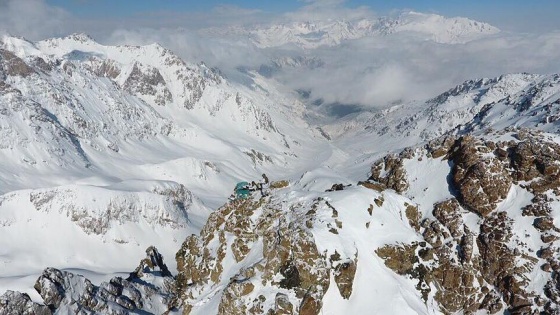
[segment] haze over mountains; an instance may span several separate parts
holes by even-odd
[[[396,18],[389,18],[385,17],[374,20],[368,19],[348,20],[327,20],[285,23],[256,27],[232,27],[224,29],[211,29],[201,30],[203,34],[226,36],[236,35],[249,37],[254,44],[261,48],[277,47],[287,45],[294,45],[304,49],[312,49],[324,46],[336,46],[347,40],[353,40],[367,37],[384,36],[401,33],[413,33],[415,37],[432,40],[438,43],[451,44],[464,43],[498,33],[499,29],[488,24],[463,18],[447,18],[434,14],[426,14],[415,12],[406,12],[401,14]]]
[[[0,193],[0,313],[74,313],[125,314],[129,313],[262,314],[378,313],[382,314],[499,313],[522,314],[543,312],[553,314],[559,310],[558,212],[560,181],[559,160],[560,75],[516,73],[516,67],[503,63],[490,70],[512,69],[494,77],[475,76],[457,85],[451,83],[479,68],[462,71],[477,60],[490,63],[488,45],[518,37],[518,43],[496,46],[497,52],[541,41],[549,42],[532,69],[553,69],[556,40],[543,36],[527,43],[522,35],[506,34],[486,23],[407,11],[396,18],[302,21],[246,27],[205,28],[191,44],[208,43],[208,47],[173,51],[161,44],[135,45],[160,36],[164,44],[182,32],[154,31],[134,40],[135,32],[125,31],[113,35],[133,40],[123,45],[102,45],[84,33],[36,41],[8,35],[0,37]],[[249,199],[231,202],[227,199],[238,181],[259,181],[265,172],[272,181],[268,197],[256,192]],[[185,58],[194,51],[210,53],[208,62]],[[456,53],[465,50],[468,58],[462,66]],[[222,59],[238,44],[238,53]],[[395,57],[375,58],[392,51]],[[423,83],[438,74],[438,82]],[[10,290],[26,291],[30,298]],[[177,49],[188,42],[171,44]]]

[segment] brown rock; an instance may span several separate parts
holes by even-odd
[[[460,206],[458,201],[454,198],[448,200],[437,203],[434,205],[433,214],[443,226],[447,227],[451,233],[452,236],[456,238],[461,236],[463,234],[462,223],[462,219],[460,211]]]
[[[410,226],[414,228],[416,231],[420,231],[420,226],[419,222],[421,218],[419,213],[418,211],[418,207],[405,203],[406,211],[405,209],[405,214],[409,222]]]
[[[278,181],[274,181],[270,183],[270,188],[274,189],[278,189],[287,187],[289,184],[289,182],[285,180],[282,180]]]
[[[538,194],[532,199],[532,203],[528,205],[522,209],[522,215],[527,216],[546,216],[550,214],[552,210],[550,206],[548,196],[545,194]]]
[[[548,217],[540,217],[535,219],[533,223],[533,226],[538,230],[542,232],[544,232],[557,229],[554,225],[553,219],[552,218],[547,216]]]
[[[488,157],[481,153],[479,149],[481,144],[469,135],[461,138],[455,143],[451,157],[454,163],[452,174],[453,184],[459,193],[459,201],[468,209],[484,217],[494,210],[498,202],[506,198],[512,183],[512,180],[505,168],[504,163],[496,158]]]
[[[388,188],[393,189],[397,192],[401,193],[408,189],[409,185],[406,178],[407,175],[403,165],[403,159],[395,155],[387,155],[382,159],[375,162],[371,169],[371,175],[369,180],[379,183]]]
[[[293,314],[293,306],[289,299],[287,295],[282,293],[277,293],[275,299],[275,306],[274,315],[289,315]]]
[[[299,315],[318,315],[321,309],[322,305],[323,304],[319,301],[318,301],[311,296],[305,296],[300,306],[299,313]]]
[[[555,235],[549,234],[541,234],[541,241],[544,243],[551,243],[559,239],[559,237]]]
[[[378,197],[380,198],[375,198],[374,201],[377,206],[380,207],[383,205],[384,201],[384,200],[383,196]]]
[[[387,245],[379,248],[375,251],[378,256],[383,259],[386,266],[401,275],[409,274],[413,269],[414,264],[419,261],[416,254],[417,245],[406,245]]]
[[[357,267],[357,258],[356,260],[345,262],[337,265],[334,274],[334,278],[338,288],[341,295],[344,299],[349,299],[352,293],[353,282]]]
[[[370,216],[372,215],[373,210],[373,206],[371,203],[367,210]]]
[[[386,186],[382,184],[369,182],[367,181],[361,181],[357,183],[359,184],[357,185],[380,192],[384,191],[386,188]]]
[[[547,247],[542,248],[537,252],[537,256],[540,258],[544,259],[548,259],[553,257],[555,252],[556,252],[555,248],[549,246]]]

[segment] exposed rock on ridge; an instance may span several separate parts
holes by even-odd
[[[418,243],[386,246],[377,251],[391,269],[418,281],[418,289],[427,300],[429,293],[435,289],[435,299],[439,302],[444,313],[454,313],[460,311],[470,315],[482,309],[493,314],[505,308],[511,314],[547,314],[559,308],[559,300],[555,298],[555,271],[558,267],[555,243],[558,230],[554,225],[549,204],[558,201],[560,182],[557,165],[560,152],[560,146],[540,132],[522,129],[514,133],[502,132],[497,135],[505,139],[508,134],[511,140],[496,142],[470,136],[453,138],[447,137],[433,141],[420,151],[421,159],[449,159],[450,163],[448,181],[434,185],[449,185],[456,198],[445,200],[434,204],[431,213],[436,220],[430,219],[429,213],[424,213],[419,231],[426,242],[420,247]],[[512,190],[517,194],[535,195],[526,207],[508,208],[503,203],[511,199]],[[519,235],[519,224],[524,221],[523,216],[535,217],[532,230]],[[539,273],[541,269],[547,271],[548,282],[542,282],[540,289],[535,291],[535,273]],[[536,245],[542,240],[545,244],[541,249],[528,246],[533,242],[526,239],[535,234]],[[475,226],[469,216],[470,211],[479,217]]]
[[[151,247],[146,250],[147,258],[143,260],[138,268],[126,279],[116,277],[98,286],[93,285],[86,277],[53,268],[47,268],[36,282],[35,288],[42,298],[46,306],[40,305],[31,301],[27,295],[17,292],[9,291],[0,297],[0,314],[35,314],[39,315],[58,314],[110,314],[119,315],[145,313],[150,314],[163,314],[176,309],[177,301],[174,280],[157,249]]]

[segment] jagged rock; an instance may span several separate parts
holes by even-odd
[[[33,302],[28,294],[7,290],[0,298],[0,315],[51,315],[52,313],[50,309],[46,306]]]
[[[553,257],[555,252],[556,252],[555,248],[549,246],[547,247],[542,248],[537,252],[537,256],[540,258],[545,259],[549,259]]]
[[[278,283],[281,288],[290,289],[300,287],[301,281],[297,267],[294,265],[293,261],[288,261],[285,265],[281,266],[279,270],[280,275],[284,278]]]
[[[357,183],[360,186],[377,191],[377,192],[381,192],[387,188],[383,185],[378,183],[374,183],[366,181],[361,181]]]
[[[465,225],[464,230],[464,234],[461,238],[461,240],[459,244],[460,246],[459,257],[461,261],[461,263],[470,263],[472,258],[473,252],[474,246],[473,248],[474,242],[474,236]]]
[[[130,274],[129,279],[142,278],[146,274],[156,274],[162,277],[172,277],[172,275],[168,268],[164,262],[163,257],[159,252],[154,246],[150,246],[146,251],[147,257],[141,261],[139,265],[135,271]]]
[[[108,314],[129,314],[141,312],[161,313],[177,307],[176,292],[174,288],[174,281],[156,248],[151,247],[146,250],[148,257],[140,262],[140,266],[126,280],[120,277],[112,278],[109,282],[105,282],[98,286],[93,285],[89,280],[82,276],[52,268],[46,268],[35,284],[35,288],[49,308],[58,313],[79,313],[77,312]]]
[[[380,196],[379,197],[374,199],[374,203],[379,207],[383,206],[384,200],[383,196],[382,195]]]
[[[352,293],[352,289],[355,275],[357,267],[357,259],[355,260],[346,262],[338,264],[335,269],[334,278],[340,293],[343,298],[349,299]]]
[[[504,245],[512,238],[511,221],[505,212],[501,212],[488,217],[481,227],[481,233],[477,240],[478,247],[482,257],[481,261],[482,273],[484,277],[489,283],[493,283],[502,294],[505,302],[512,310],[530,304],[530,293],[523,291],[523,282],[514,277],[520,271],[515,263],[516,257],[520,254]]]
[[[129,76],[123,85],[123,89],[140,96],[150,96],[154,98],[155,104],[162,106],[166,105],[168,103],[172,102],[173,97],[167,86],[165,81],[158,69],[144,65],[142,65],[136,62]]]
[[[95,75],[102,77],[106,77],[111,79],[115,79],[120,75],[121,71],[120,66],[119,68],[118,63],[113,60],[107,59],[106,60],[100,61],[100,63],[99,64],[95,64],[95,66],[92,70]],[[161,84],[161,81],[157,82]]]
[[[548,217],[540,217],[535,219],[533,223],[533,226],[540,231],[543,232],[554,230],[558,230],[557,229],[554,224],[554,222],[552,218],[547,216]]]
[[[456,138],[452,136],[443,136],[436,139],[429,141],[426,147],[428,154],[430,154],[432,158],[436,159],[443,156],[447,157],[447,156],[456,140]]]
[[[33,61],[34,65],[45,72],[49,72],[53,69],[51,65],[44,60],[43,58],[39,57],[35,57]]]
[[[462,217],[460,211],[460,206],[457,200],[453,198],[436,204],[434,206],[433,214],[438,220],[441,223],[448,229],[453,237],[459,237],[463,234],[462,225]]]
[[[418,211],[418,206],[414,206],[409,204],[405,204],[406,208],[405,214],[409,222],[410,226],[414,228],[416,231],[420,231],[420,226],[419,222],[421,218],[421,217]]]
[[[540,238],[543,243],[550,243],[555,241],[559,239],[560,239],[558,236],[550,234],[541,234]]]
[[[289,300],[288,296],[286,294],[278,293],[277,294],[275,300],[275,305],[274,314],[277,315],[289,315],[293,314],[294,310],[293,311],[293,306]]]
[[[338,210],[322,198],[316,198],[309,209],[301,212],[301,220],[289,221],[292,212],[296,212],[301,210],[283,210],[269,198],[262,198],[258,200],[249,199],[230,203],[212,213],[200,236],[192,236],[186,239],[176,257],[179,271],[178,280],[185,310],[192,310],[205,291],[217,285],[224,288],[217,312],[221,314],[257,314],[295,312],[302,314],[317,314],[321,310],[323,296],[331,284],[329,276],[332,272],[342,298],[350,298],[357,265],[357,258],[345,257],[339,252],[328,256],[319,252],[313,235],[308,229],[320,228],[314,224],[324,224],[323,228],[327,231],[329,224],[343,230]],[[240,264],[252,258],[253,263],[247,268],[241,269],[233,278],[225,279],[223,275],[227,271],[223,265],[224,256],[232,257]],[[320,207],[329,214],[330,222],[314,221]],[[266,286],[267,296],[262,296],[254,288]],[[221,236],[222,231],[227,234],[228,238]],[[248,248],[247,253],[239,248]]]
[[[560,145],[553,142],[542,143],[539,139],[539,137],[532,134],[528,134],[523,137],[524,141],[511,148],[511,162],[512,166],[515,170],[513,174],[514,178],[519,181],[533,181],[529,186],[532,191],[536,193],[542,193],[550,189],[558,188],[560,185],[560,167],[557,163],[560,158]]]
[[[3,69],[6,74],[12,76],[17,76],[26,77],[32,74],[36,73],[34,69],[25,63],[25,61],[18,57],[14,54],[8,50],[0,49],[0,65]]]
[[[384,259],[385,265],[399,274],[404,275],[412,272],[414,264],[418,262],[418,258],[416,254],[417,245],[406,245],[394,246],[389,245],[379,248],[375,251],[378,256]]]
[[[456,141],[450,157],[454,163],[453,170],[453,184],[459,194],[459,199],[464,206],[482,216],[485,216],[495,209],[498,202],[506,198],[512,184],[512,180],[505,168],[503,162],[494,157],[489,157],[485,154],[489,152],[489,148],[476,141],[473,137],[465,136]]]
[[[522,214],[525,216],[546,216],[550,214],[552,210],[549,204],[549,200],[547,194],[538,194],[530,201],[533,202],[522,209],[523,210]]]
[[[393,189],[400,193],[408,189],[409,185],[406,178],[406,171],[403,166],[403,158],[395,155],[389,155],[379,160],[371,167],[371,175],[369,180],[377,182],[383,185],[387,188]]]

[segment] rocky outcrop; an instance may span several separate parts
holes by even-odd
[[[28,294],[8,290],[4,294],[0,296],[0,315],[52,315],[51,309],[44,305],[33,302]]]
[[[403,156],[389,155],[374,163],[371,169],[371,175],[368,180],[381,184],[385,188],[393,189],[400,193],[405,191],[410,186],[406,179],[406,171],[403,166]]]
[[[97,203],[91,204],[82,202],[94,193],[92,189],[86,190],[80,187],[73,186],[29,191],[29,200],[37,211],[47,212],[55,210],[66,216],[86,233],[102,235],[107,233],[114,226],[128,222],[146,222],[154,226],[169,226],[176,229],[186,227],[188,220],[187,211],[196,201],[190,191],[180,184],[166,184],[162,185],[155,183],[154,187],[148,192],[117,192],[101,189],[96,192],[103,194],[106,198],[97,198]]]
[[[551,141],[544,143],[540,141],[538,133],[525,130],[516,133],[520,141],[517,145],[511,147],[510,152],[511,162],[511,166],[514,170],[513,175],[514,180],[519,181],[532,181],[528,186],[531,191],[537,194],[542,193],[548,190],[555,190],[557,193],[560,186],[560,145]]]
[[[451,154],[450,159],[454,164],[452,174],[453,183],[458,192],[458,197],[461,201],[463,205],[480,215],[485,216],[493,210],[494,210],[498,202],[504,200],[508,193],[512,183],[511,177],[506,170],[506,164],[492,154],[491,144],[490,146],[475,140],[473,137],[467,136],[459,138],[451,149]]]
[[[27,64],[24,60],[18,57],[14,54],[8,50],[0,49],[0,65],[3,69],[6,74],[10,76],[17,76],[26,77],[36,73],[34,69]]]
[[[293,204],[287,209],[275,200],[273,195],[256,200],[252,199],[234,201],[222,207],[212,214],[199,236],[191,235],[183,244],[176,257],[179,273],[177,278],[179,289],[182,293],[183,305],[186,314],[200,305],[198,301],[210,292],[219,289],[223,294],[219,302],[217,314],[320,314],[323,296],[331,285],[336,285],[342,298],[349,299],[352,294],[354,278],[358,264],[357,256],[349,257],[337,253],[329,256],[319,251],[312,229],[320,228],[329,231],[335,230],[334,238],[343,227],[336,209],[325,200],[318,199],[310,206]],[[321,221],[318,227],[315,218],[319,211],[326,211],[333,222],[325,223]],[[229,258],[244,268],[225,264]],[[329,283],[331,274],[335,283]],[[267,290],[258,289],[263,287]]]
[[[445,314],[459,312],[473,314],[481,310],[492,314],[505,310],[510,314],[544,314],[555,313],[559,306],[556,270],[560,270],[556,242],[560,236],[552,215],[552,203],[558,202],[557,192],[559,183],[557,167],[560,146],[536,132],[527,130],[518,130],[511,134],[518,140],[494,142],[469,136],[459,137],[446,137],[431,142],[425,147],[428,157],[449,159],[451,165],[448,180],[449,190],[457,197],[435,203],[431,214],[435,219],[423,218],[418,231],[426,242],[387,245],[377,250],[377,255],[384,259],[386,266],[399,274],[408,276],[418,281],[417,288],[426,300],[432,294]],[[526,189],[527,194],[534,193],[530,204],[518,209],[518,213],[499,211],[500,203],[508,198],[511,189]],[[550,276],[543,293],[531,288],[532,275],[538,269],[549,272]],[[526,228],[535,229],[521,234],[513,228],[516,219],[521,221],[523,216],[535,218]],[[535,242],[544,242],[542,247],[532,248],[526,242],[531,235],[537,235]],[[469,211],[479,216],[478,222],[474,226],[472,219],[467,223]],[[414,226],[409,216],[407,212],[410,225]]]
[[[173,101],[173,97],[167,86],[165,81],[158,69],[156,68],[143,65],[137,62],[133,66],[133,68],[129,76],[123,84],[123,89],[128,91],[141,97],[148,96],[152,97],[155,104],[162,106]],[[104,69],[108,71],[112,69]]]
[[[121,74],[121,70],[118,63],[113,60],[108,59],[102,60],[92,59],[92,67],[91,71],[96,75],[102,77],[106,77],[114,80]],[[135,74],[138,75],[138,72]],[[133,82],[129,82],[130,84]]]
[[[85,277],[53,268],[47,268],[36,282],[35,288],[39,293],[48,309],[58,313],[75,313],[114,314],[156,313],[160,314],[176,308],[177,301],[174,289],[174,282],[157,249],[151,247],[146,250],[147,258],[143,260],[138,268],[126,279],[116,277],[98,286],[94,285]]]
[[[36,282],[34,287],[41,297],[45,305],[33,302],[27,294],[9,291],[0,296],[0,314],[44,315],[57,314],[112,314],[116,315],[137,314],[165,314],[171,311],[177,312],[178,303],[175,281],[164,262],[162,256],[155,247],[149,247],[146,251],[147,256],[127,279],[116,277],[97,286],[83,276],[53,268],[46,268]]]

